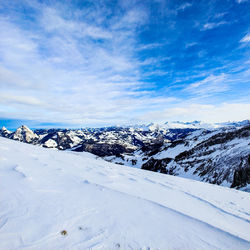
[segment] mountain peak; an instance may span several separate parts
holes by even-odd
[[[12,133],[8,130],[7,129],[7,128],[3,126],[0,131],[0,135],[5,137],[9,135],[10,134]]]
[[[24,125],[20,126],[17,130],[30,131],[32,132],[33,131],[29,129],[26,125]]]
[[[17,129],[13,135],[13,139],[22,141],[30,143],[31,142],[39,138],[37,134],[35,133],[25,125],[20,126],[18,129]]]

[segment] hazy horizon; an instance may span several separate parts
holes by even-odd
[[[156,125],[163,126],[164,124],[171,123],[169,124],[182,123],[188,125],[188,123],[200,122],[202,124],[208,124],[206,125],[213,124],[218,124],[216,125],[227,123],[234,123],[246,121],[250,121],[249,119],[237,121],[226,121],[219,123],[206,123],[202,121],[196,121],[198,120],[192,121],[168,121],[160,123],[153,122],[149,123],[128,124],[122,124],[124,125],[116,124],[108,124],[101,126],[93,126],[95,125],[89,126],[78,126],[80,127],[70,125],[68,124],[45,124],[47,123],[41,124],[37,124],[32,121],[14,120],[1,120],[0,118],[0,128],[4,127],[11,131],[15,131],[18,128],[24,125],[33,130],[40,129],[76,129],[95,128],[116,127],[120,127],[147,126],[155,124]]]

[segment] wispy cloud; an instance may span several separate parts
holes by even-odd
[[[185,48],[189,48],[194,46],[198,44],[197,42],[189,42],[191,43],[187,43],[185,46]]]
[[[248,1],[249,0],[236,0],[236,2],[240,4]]]
[[[63,2],[59,1],[45,2],[32,0],[21,1],[17,4],[9,0],[0,2],[0,85],[1,89],[0,100],[0,117],[21,118],[52,123],[77,124],[77,126],[128,123],[132,121],[139,121],[144,114],[161,110],[180,108],[187,105],[184,101],[190,98],[195,104],[198,98],[200,105],[205,105],[207,96],[213,101],[216,95],[226,91],[229,97],[235,89],[236,83],[247,84],[246,68],[237,68],[245,64],[240,47],[232,56],[239,61],[229,64],[224,57],[231,56],[232,46],[224,54],[224,37],[215,37],[213,42],[205,37],[209,32],[200,32],[200,25],[203,25],[203,30],[212,30],[217,27],[231,24],[230,20],[215,20],[208,15],[204,19],[193,5],[193,2],[185,2],[179,5],[168,1],[138,2],[120,1],[113,3],[98,1],[91,1],[77,5],[71,1]],[[250,41],[248,35],[242,35],[241,43]],[[199,25],[199,29],[193,27],[195,20]],[[204,11],[204,3],[200,3],[201,11]],[[216,13],[228,12],[221,8]],[[222,97],[219,102],[225,101]],[[221,14],[218,18],[225,17]]]
[[[204,94],[209,95],[215,92],[221,92],[225,91],[228,87],[225,83],[227,76],[226,74],[222,73],[222,74],[215,76],[216,75],[211,75],[200,81],[195,82],[189,85],[185,90],[197,94]]]
[[[191,99],[197,99],[214,96],[220,94],[227,93],[232,93],[237,92],[237,88],[241,92],[240,88],[247,88],[250,82],[249,80],[250,72],[247,66],[243,65],[232,69],[226,73],[214,74],[210,74],[202,77],[203,79],[196,81],[192,81],[188,86],[183,89],[183,91],[189,94]],[[247,89],[244,94],[250,93]]]
[[[140,118],[143,120],[154,120],[160,122],[168,120],[180,120],[184,121],[201,120],[209,123],[214,122],[220,122],[238,120],[243,120],[250,117],[250,103],[223,103],[218,105],[210,104],[202,104],[198,103],[190,104],[186,103],[182,103],[175,107],[171,107],[162,111],[149,112],[145,114]]]
[[[226,24],[229,24],[225,21],[222,21],[218,22],[213,22],[205,23],[203,26],[202,30],[208,30],[216,28]]]
[[[81,123],[87,118],[97,120],[114,119],[128,110],[139,108],[142,102],[134,100],[134,96],[145,99],[145,92],[141,88],[143,84],[140,78],[140,62],[136,59],[134,52],[136,37],[135,29],[143,23],[147,14],[140,10],[130,10],[109,20],[109,25],[105,27],[74,18],[74,12],[69,20],[64,15],[63,10],[54,9],[45,5],[39,5],[40,18],[36,20],[39,30],[25,28],[23,24],[13,23],[8,16],[0,19],[1,31],[1,52],[2,56],[1,79],[2,92],[5,97],[0,99],[0,103],[16,108],[18,104],[27,105],[25,109],[25,116],[32,120],[35,116],[29,105],[39,104],[40,108],[36,117],[45,116],[44,119],[50,121],[56,119]],[[134,108],[127,105],[134,101]],[[10,92],[9,86],[10,82],[12,87]],[[18,116],[23,116],[21,111]],[[42,103],[47,105],[40,105]]]
[[[1,102],[9,104],[10,102],[12,103],[24,105],[42,106],[47,105],[43,103],[38,99],[34,97],[30,96],[16,96],[4,94],[0,94]]]
[[[241,43],[245,43],[250,42],[250,34],[246,34],[240,41]]]
[[[183,11],[188,8],[192,6],[192,4],[188,2],[182,4],[178,7],[177,8],[176,10],[179,11]]]
[[[146,50],[155,49],[163,46],[165,44],[161,43],[152,43],[148,44],[143,44],[138,48],[136,49],[139,50]]]

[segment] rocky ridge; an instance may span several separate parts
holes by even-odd
[[[4,126],[0,131],[0,136],[49,148],[55,148],[61,150],[70,150],[80,152],[86,151],[92,153],[109,161],[115,163],[178,176],[231,187],[249,189],[250,177],[250,121],[245,121],[237,123],[226,123],[218,128],[213,127],[209,129],[205,128],[194,128],[194,126],[200,126],[200,122],[186,123],[184,128],[170,128],[169,122],[162,126],[151,124],[147,126],[121,127],[91,128],[74,130],[64,129],[51,129],[47,130],[41,129],[32,131],[28,127],[23,125],[14,132],[8,131]],[[184,123],[179,123],[182,127]],[[190,128],[186,127],[190,124]]]

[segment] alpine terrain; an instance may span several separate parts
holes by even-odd
[[[89,152],[108,161],[123,165],[182,177],[239,189],[250,192],[250,121],[246,120],[241,122],[207,124],[196,121],[183,123],[183,122],[166,123],[162,125],[153,124],[123,127],[90,128],[82,129],[48,129],[50,130],[41,129],[32,131],[26,126],[22,126],[13,132],[8,131],[4,126],[0,132],[1,136],[23,142],[42,146],[48,148],[55,148],[61,150],[80,152]]]
[[[22,143],[4,138],[0,138],[0,249],[4,250],[13,249],[30,249],[34,250],[53,249],[160,249],[250,249],[250,193],[210,184],[119,165],[105,161],[89,153],[53,150]],[[31,139],[20,131],[19,135],[27,141]],[[182,164],[181,157],[172,164]],[[243,130],[238,132],[242,136]]]

